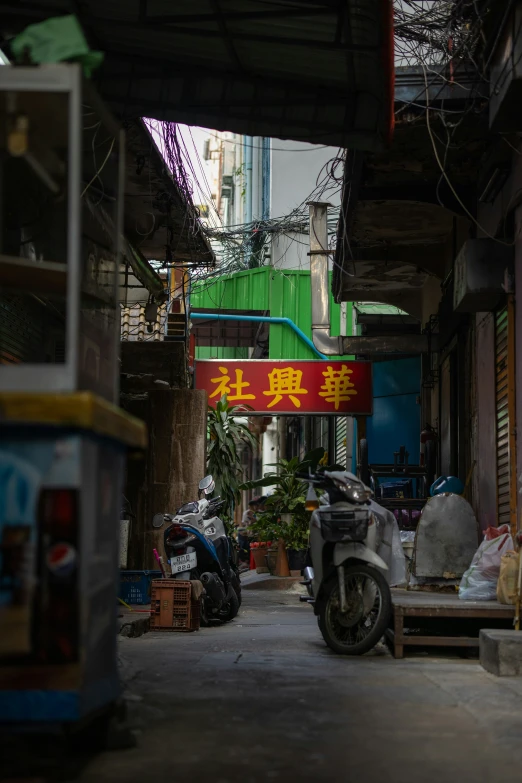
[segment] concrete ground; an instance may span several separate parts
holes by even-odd
[[[419,656],[395,662],[383,648],[361,659],[338,657],[323,644],[311,607],[298,603],[295,587],[289,591],[246,589],[239,618],[227,625],[190,634],[152,632],[138,638],[120,638],[120,655],[131,722],[139,739],[136,749],[101,754],[89,763],[81,776],[82,783],[133,783],[170,778],[181,781],[211,780],[215,783],[274,781],[336,781],[422,783],[468,780],[472,783],[501,783],[522,780],[522,678],[497,679],[483,671],[477,662]]]

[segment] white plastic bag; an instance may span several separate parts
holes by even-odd
[[[500,528],[488,528],[484,540],[480,545],[473,558],[470,566],[463,576],[459,588],[459,598],[466,600],[496,600],[497,584],[500,572],[501,559],[504,554],[513,549],[513,540],[509,532],[509,527],[505,525]]]

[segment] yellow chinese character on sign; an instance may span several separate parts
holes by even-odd
[[[290,368],[280,369],[274,368],[268,375],[270,390],[262,392],[264,395],[275,397],[272,401],[267,404],[267,408],[271,408],[283,399],[286,394],[298,409],[301,405],[301,400],[295,395],[308,394],[307,390],[301,388],[302,372],[289,367]]]
[[[211,379],[212,384],[219,384],[215,391],[208,396],[211,398],[217,397],[221,398],[223,395],[227,395],[229,401],[242,400],[250,400],[255,399],[255,394],[245,394],[243,390],[251,385],[249,382],[243,381],[243,370],[235,368],[235,383],[230,383],[231,379],[227,368],[219,366],[219,369],[223,376]],[[230,394],[233,389],[235,394]]]
[[[332,366],[328,366],[326,371],[322,373],[325,378],[325,383],[321,387],[322,391],[319,392],[319,396],[324,397],[327,402],[333,403],[337,411],[341,402],[349,401],[350,397],[357,394],[353,384],[350,380],[350,375],[354,372],[343,364],[340,370],[334,370]]]

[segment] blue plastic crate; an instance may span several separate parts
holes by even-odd
[[[120,585],[119,596],[122,600],[131,605],[137,605],[150,604],[151,582],[153,580],[162,578],[162,573],[158,570],[151,571],[143,570],[128,570],[120,572]]]

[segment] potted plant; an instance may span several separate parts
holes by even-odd
[[[258,541],[278,540],[283,539],[289,560],[290,571],[303,571],[308,546],[309,528],[309,514],[305,511],[306,485],[298,476],[299,473],[306,473],[310,467],[313,471],[324,454],[324,448],[319,448],[306,454],[301,462],[297,456],[289,460],[281,460],[273,465],[277,470],[267,474],[261,479],[240,484],[240,489],[251,489],[270,486],[275,486],[274,492],[266,499],[264,511],[252,525],[252,531]]]
[[[267,563],[267,555],[269,550],[272,545],[271,541],[255,541],[250,544],[256,567],[258,573],[269,570]]]
[[[230,536],[234,531],[232,523],[235,504],[240,500],[239,478],[243,470],[240,452],[238,446],[242,441],[251,449],[257,441],[256,437],[243,422],[235,420],[245,416],[245,406],[231,406],[225,394],[216,404],[215,408],[208,406],[208,431],[209,443],[207,453],[207,471],[213,475],[216,485],[216,492],[226,503],[220,515],[226,525]]]

